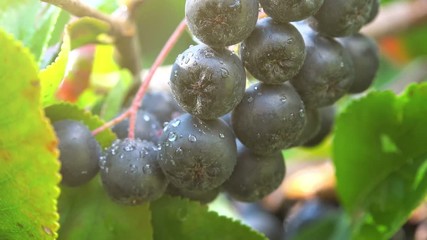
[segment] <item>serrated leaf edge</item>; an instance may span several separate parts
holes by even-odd
[[[53,190],[53,194],[56,195],[51,202],[53,207],[54,222],[52,223],[55,227],[55,229],[44,229],[45,232],[49,234],[53,234],[55,240],[58,236],[58,231],[60,226],[59,222],[58,203],[58,199],[60,195],[60,189],[59,184],[61,180],[61,176],[59,172],[60,165],[59,156],[59,151],[56,145],[54,151],[54,152],[58,165],[58,170],[55,174],[56,178],[56,184]],[[38,67],[34,56],[28,48],[23,45],[23,43],[15,39],[12,35],[0,28],[0,34],[3,34],[4,37],[12,43],[28,57],[29,60],[36,73],[38,69]],[[42,120],[46,125],[46,127],[58,142],[52,126],[49,119],[46,116],[43,110],[42,104],[40,97],[37,98],[39,108],[39,112]],[[41,96],[41,89],[39,84],[39,90],[37,95]],[[40,78],[37,78],[38,81],[40,85]]]

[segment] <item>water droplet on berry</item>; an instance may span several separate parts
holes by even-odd
[[[134,150],[135,149],[135,145],[131,143],[129,143],[125,146],[124,146],[123,150],[127,152],[130,152]]]
[[[230,76],[228,75],[230,75],[228,70],[224,68],[219,69],[221,70],[221,74],[222,78],[226,78]]]
[[[174,132],[169,132],[168,136],[168,140],[172,142],[176,140],[177,138],[177,134]]]
[[[180,125],[181,121],[179,120],[177,120],[175,121],[171,124],[173,127],[178,127]]]
[[[177,151],[175,151],[177,156],[182,156],[183,155],[183,151],[181,147],[179,147],[175,150]]]
[[[221,134],[220,132],[219,137],[223,139],[225,138],[225,135],[222,133]]]
[[[143,166],[143,172],[147,174],[151,174],[152,173],[151,166],[148,164],[147,164]]]
[[[188,137],[188,140],[191,142],[196,142],[197,140],[197,138],[193,135],[190,134]]]
[[[286,103],[287,101],[287,97],[286,96],[282,96],[280,99],[280,100],[282,103]]]
[[[305,117],[305,113],[304,109],[301,108],[299,111],[299,114],[301,118],[304,118]]]
[[[187,64],[189,63],[190,59],[190,57],[186,57],[184,63]]]
[[[130,171],[131,173],[135,173],[137,170],[137,169],[136,165],[131,164],[130,167]]]
[[[144,114],[143,118],[145,122],[146,120],[146,122],[150,121],[150,117],[148,115]]]

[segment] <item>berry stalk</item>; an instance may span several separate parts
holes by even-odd
[[[142,100],[155,73],[158,68],[164,61],[186,28],[186,21],[182,20],[168,40],[159,54],[155,60],[147,75],[140,86],[136,95],[129,109],[116,118],[115,118],[96,129],[91,134],[96,135],[105,130],[115,125],[129,117],[130,122],[129,127],[129,138],[134,140],[135,132],[136,114],[140,105],[141,107]]]

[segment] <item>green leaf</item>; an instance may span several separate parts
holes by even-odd
[[[410,56],[414,58],[417,57],[424,57],[427,53],[427,47],[424,43],[427,36],[427,30],[423,27],[419,26],[415,26],[407,30],[404,34],[400,34],[403,41],[405,47],[404,47],[407,52]]]
[[[374,92],[359,100],[353,102],[339,117],[337,121],[334,143],[334,162],[336,167],[337,183],[337,189],[343,205],[358,226],[355,232],[354,239],[387,239],[393,235],[406,220],[412,210],[420,204],[427,192],[427,149],[424,145],[427,141],[427,84],[412,85],[404,94],[398,97],[390,92]]]
[[[0,59],[0,117],[0,239],[16,240],[29,239],[54,239],[59,227],[57,221],[59,217],[56,211],[56,200],[59,194],[59,189],[56,185],[60,182],[57,141],[52,128],[43,114],[40,101],[40,85],[37,75],[37,67],[33,57],[22,45],[0,30],[0,44],[2,53]]]
[[[348,220],[345,215],[341,212],[330,214],[321,219],[307,224],[304,229],[299,232],[300,233],[289,240],[311,240],[315,239],[330,240],[345,240],[350,239],[351,230],[350,229],[350,224]]]
[[[184,13],[185,1],[169,0],[164,0],[160,1],[156,0],[145,0],[139,9],[137,16],[138,37],[142,56],[142,63],[145,68],[149,68],[152,64],[166,42],[180,22],[184,17]],[[194,42],[189,33],[184,33],[164,62],[164,65],[166,65],[174,63],[177,56],[189,47],[189,45],[194,44]]]
[[[252,240],[267,240],[263,236],[238,222],[220,216],[214,212],[209,212],[206,206],[203,206],[196,202],[192,202],[188,200],[174,197],[165,196],[161,199],[151,203],[152,221],[155,240],[174,240],[178,239],[193,240],[219,240],[233,240],[237,239]]]
[[[117,116],[121,109],[124,101],[128,92],[128,91],[132,84],[132,76],[129,71],[123,70],[120,75],[121,76],[119,81],[114,88],[110,91],[105,99],[104,103],[101,110],[101,116],[105,119],[110,120]]]
[[[140,206],[122,206],[110,200],[101,186],[99,178],[96,178],[89,183],[79,188],[71,188],[63,187],[59,203],[59,212],[61,216],[61,227],[59,231],[59,239],[64,240],[90,240],[94,239],[111,240],[116,240],[120,239],[129,240],[152,240],[151,216],[148,203]]]
[[[53,63],[46,68],[40,71],[39,76],[41,80],[42,93],[41,93],[43,105],[46,106],[57,102],[55,95],[59,85],[64,77],[66,68],[68,61],[68,56],[70,52],[70,38],[68,33],[66,32],[64,36],[60,51],[57,57]]]
[[[83,17],[76,21],[67,25],[67,26],[60,52],[54,63],[53,63],[45,69],[40,72],[40,76],[42,83],[42,91],[43,105],[47,106],[58,102],[55,95],[59,85],[64,77],[68,61],[68,57],[71,49],[74,49],[90,43],[105,43],[110,41],[106,34],[109,30],[108,24],[99,20],[87,17]]]
[[[107,35],[110,30],[110,26],[106,22],[96,19],[88,17],[83,17],[78,20],[68,25],[67,29],[69,33],[71,40],[71,49],[77,48],[86,44],[109,44],[113,42],[113,39]]]
[[[21,40],[31,51],[37,60],[39,62],[48,45],[49,40],[60,12],[60,9],[47,5],[42,5],[40,1],[32,0],[17,0],[15,1],[3,1],[0,5],[0,26],[8,32],[14,35],[16,39]]]
[[[71,15],[66,11],[61,9],[50,38],[49,41],[48,46],[52,46],[56,44],[61,41],[62,36],[66,28],[67,23],[70,21],[71,17]]]
[[[88,126],[91,131],[98,127],[102,126],[104,122],[97,116],[92,114],[88,111],[83,110],[79,108],[75,105],[70,103],[59,103],[45,108],[46,116],[48,116],[53,123],[60,120],[68,119],[79,120],[84,122]],[[109,147],[114,140],[116,139],[116,135],[109,129],[102,132],[95,137],[103,148]]]

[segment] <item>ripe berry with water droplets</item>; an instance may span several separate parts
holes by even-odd
[[[128,205],[134,205],[155,200],[161,197],[166,189],[168,182],[158,164],[159,155],[158,148],[152,143],[144,140],[122,139],[114,142],[110,148],[106,151],[106,155],[100,159],[101,177],[104,188],[110,197],[116,202]]]
[[[241,100],[244,93],[246,82],[246,76],[243,64],[237,56],[225,48],[215,49],[205,45],[197,45],[189,48],[177,58],[172,70],[170,81],[170,85],[175,98],[183,109],[195,116],[202,119],[215,119],[231,111]]]
[[[150,141],[154,143],[157,143],[162,131],[162,128],[156,117],[148,112],[142,110],[138,110],[136,118],[135,131],[135,138],[140,138],[138,139]],[[113,127],[112,130],[116,134],[118,138],[123,139],[128,137],[129,119],[126,119]]]
[[[306,53],[304,41],[302,36],[294,26],[288,23],[278,23],[269,18],[265,18],[258,21],[255,29],[248,38],[243,41],[241,45],[241,56],[247,70],[257,79],[268,84],[279,84],[289,80],[296,75],[303,64]]]
[[[60,172],[62,176],[62,184],[69,186],[78,186],[88,182],[96,175],[99,169],[98,164],[99,158],[101,154],[101,149],[97,141],[95,140],[87,126],[78,121],[70,120],[63,120],[52,123],[59,141],[58,147],[60,152],[59,158],[61,162],[61,168]]]
[[[279,187],[283,180],[286,172],[284,159],[281,151],[276,152],[269,155],[260,156],[255,154],[240,143],[237,144],[238,153],[236,166],[230,178],[225,183],[223,186],[227,193],[228,193],[234,198],[240,201],[251,202],[260,200]]]
[[[170,91],[150,91],[152,92],[147,92],[144,96],[142,104],[141,109],[151,113],[157,118],[161,125],[166,122],[168,122],[174,118],[184,113],[183,109],[179,107],[178,103],[176,101],[173,97]]]
[[[202,42],[213,47],[222,47],[236,44],[247,38],[254,28],[258,17],[258,0],[202,0],[187,0],[185,7],[185,14],[188,26],[192,34]]]
[[[266,13],[268,15],[278,22],[292,22],[302,20],[307,18],[315,14],[320,8],[325,0],[301,0],[295,1],[279,0],[281,1],[273,0],[259,0],[260,3],[263,9]]]
[[[236,162],[236,150],[235,137],[230,128],[221,120],[217,119],[204,121],[188,114],[184,114],[169,123],[165,128],[160,140],[161,148],[160,166],[171,183],[177,188],[189,191],[208,191],[218,187],[231,175]]]
[[[256,83],[247,88],[244,98],[238,106],[232,111],[232,125],[237,138],[247,147],[257,154],[270,154],[279,150],[292,146],[297,140],[302,131],[305,124],[305,107],[300,97],[291,85],[287,83],[279,85],[269,85],[261,83]]]

